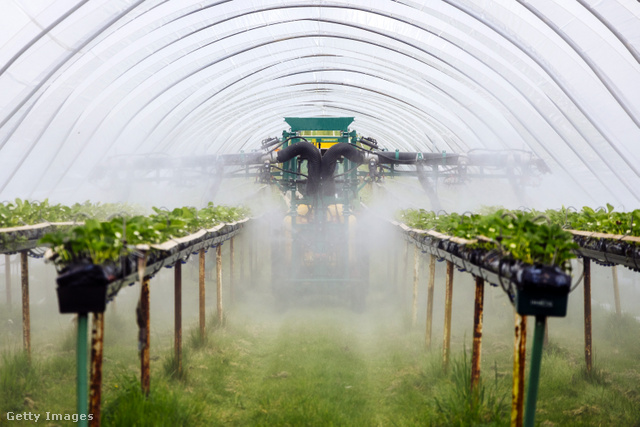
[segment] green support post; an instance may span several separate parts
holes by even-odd
[[[536,316],[536,321],[535,325],[533,342],[531,356],[531,363],[528,387],[526,399],[524,427],[533,427],[534,425],[537,398],[541,363],[544,337],[544,333],[546,326],[546,316]]]
[[[79,313],[77,324],[77,379],[77,407],[78,415],[88,415],[88,328],[88,317],[87,313]],[[82,427],[88,427],[88,422],[87,417],[80,417],[85,419],[79,419],[78,425]]]

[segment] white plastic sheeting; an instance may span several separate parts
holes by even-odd
[[[255,148],[266,136],[275,136],[285,129],[284,116],[356,116],[353,129],[390,147],[405,150],[463,152],[474,148],[531,150],[548,162],[558,183],[549,188],[586,203],[614,202],[630,210],[640,203],[640,3],[634,0],[523,1],[298,0],[173,1],[93,0],[5,0],[0,7],[0,198],[86,196],[93,190],[86,178],[103,158],[116,155],[162,153],[170,155],[228,153]]]

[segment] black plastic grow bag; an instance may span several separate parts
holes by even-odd
[[[104,312],[106,307],[107,297],[107,286],[110,281],[108,275],[103,266],[91,264],[76,264],[71,268],[59,275],[56,280],[58,285],[57,290],[60,313],[75,313]]]

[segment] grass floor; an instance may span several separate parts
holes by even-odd
[[[105,314],[105,345],[102,393],[102,426],[432,426],[508,425],[510,420],[513,344],[513,309],[501,289],[486,286],[482,357],[482,387],[472,395],[469,384],[473,307],[473,279],[468,275],[456,274],[453,296],[452,358],[446,373],[442,365],[442,344],[444,264],[437,263],[432,349],[425,349],[426,286],[422,280],[418,296],[417,327],[412,326],[410,302],[412,266],[401,246],[392,252],[401,260],[394,264],[383,256],[373,260],[367,310],[359,314],[333,301],[312,301],[279,313],[267,283],[247,279],[235,289],[236,304],[229,304],[224,328],[209,320],[206,339],[201,341],[195,329],[198,321],[197,263],[188,263],[183,270],[184,370],[177,374],[173,351],[173,270],[164,270],[152,281],[151,304],[151,395],[144,398],[139,386],[138,333],[135,320],[138,286],[122,290]],[[543,356],[535,424],[542,426],[640,426],[640,323],[629,313],[619,318],[601,305],[611,301],[609,270],[594,268],[593,315],[594,369],[590,374],[585,373],[581,287],[570,295],[568,317],[549,320],[549,342]],[[59,315],[56,305],[54,275],[47,269],[33,275],[31,298],[32,362],[22,354],[21,308],[0,306],[0,426],[33,426],[33,421],[7,421],[7,412],[40,414],[38,425],[67,426],[74,422],[46,420],[46,414],[74,414],[76,410],[75,326],[72,315]],[[624,309],[634,314],[637,288],[630,285],[622,289]],[[207,292],[206,307],[215,307],[215,290]],[[533,334],[533,319],[529,319],[529,343]],[[225,305],[232,294],[225,287]],[[208,319],[215,319],[215,313],[209,310]],[[426,265],[419,276],[426,277]]]
[[[487,331],[483,351],[482,387],[473,396],[469,390],[470,354],[466,337],[453,338],[453,357],[447,372],[443,370],[439,345],[430,351],[425,350],[423,331],[406,326],[406,319],[395,318],[385,311],[358,313],[335,307],[308,307],[258,320],[239,311],[231,312],[223,329],[209,323],[205,342],[201,341],[194,330],[185,332],[183,375],[176,375],[171,345],[171,331],[158,335],[152,351],[152,394],[145,399],[139,390],[137,351],[125,334],[117,334],[124,323],[115,316],[107,323],[103,391],[103,425],[110,426],[216,426],[321,426],[508,425],[510,412],[511,366],[510,336]],[[640,421],[640,325],[633,319],[601,313],[594,315],[594,323],[602,325],[593,333],[608,351],[596,352],[595,368],[591,376],[584,372],[580,337],[564,335],[562,322],[555,326],[566,340],[552,339],[543,357],[537,416],[537,425],[637,426]],[[0,371],[0,405],[2,425],[29,425],[33,422],[7,422],[6,412],[29,412],[41,414],[41,423],[46,417],[46,412],[68,414],[75,413],[75,362],[73,329],[46,353],[35,352],[31,364],[20,351],[3,351]],[[45,421],[45,425],[72,425],[72,422]]]

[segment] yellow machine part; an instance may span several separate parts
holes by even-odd
[[[297,206],[297,209],[296,224],[304,224],[308,223],[309,206],[304,204],[302,204]]]
[[[334,139],[329,139],[325,138],[321,140],[318,140],[312,139],[311,143],[318,143],[319,141],[319,148],[322,150],[328,149],[332,146],[337,144],[338,142],[337,137],[334,141]]]
[[[333,130],[329,131],[317,130],[309,130],[305,131],[299,131],[300,135],[304,137],[311,143],[318,146],[321,150],[325,150],[338,143],[339,139],[338,138],[342,136],[342,132]]]
[[[333,204],[327,206],[326,216],[326,220],[330,222],[339,223],[344,223],[343,204]]]

